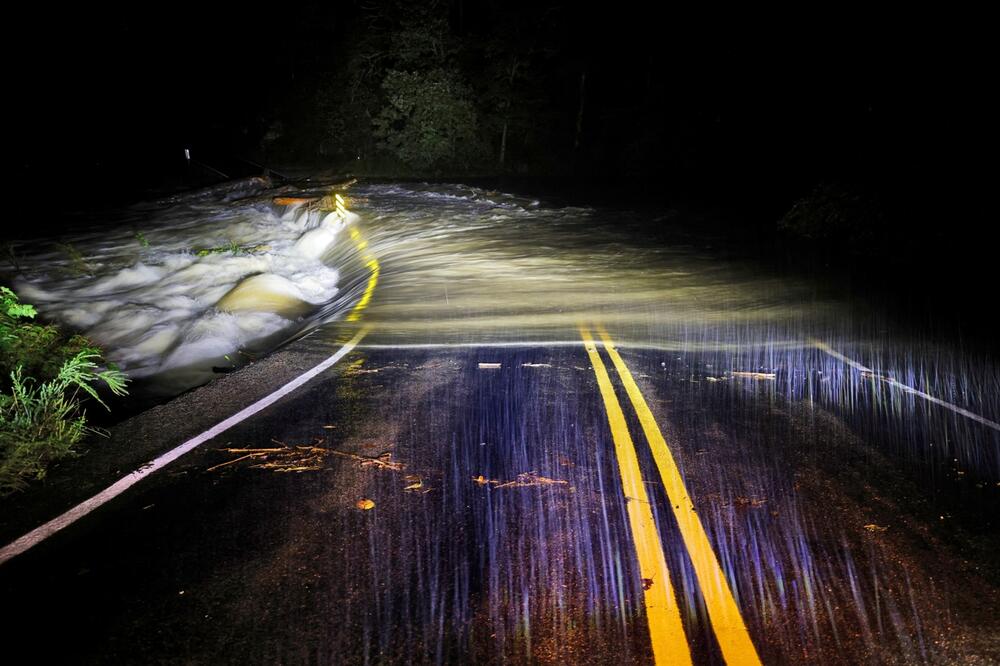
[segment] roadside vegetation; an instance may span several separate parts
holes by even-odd
[[[791,208],[778,222],[777,229],[793,239],[845,249],[853,256],[872,256],[884,252],[890,244],[890,222],[881,203],[876,196],[861,187],[837,183],[825,182],[817,186],[807,195],[797,200]]]
[[[22,490],[33,480],[42,480],[53,463],[78,454],[78,446],[86,435],[95,431],[87,425],[85,406],[93,401],[107,408],[98,391],[121,395],[127,394],[127,377],[114,366],[105,366],[101,350],[81,335],[67,335],[56,327],[36,322],[36,308],[22,302],[10,288],[0,286],[0,497]]]

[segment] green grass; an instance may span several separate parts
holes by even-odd
[[[114,366],[104,367],[101,351],[80,335],[67,336],[54,326],[35,323],[36,311],[33,306],[21,303],[15,293],[6,287],[0,287],[0,427],[0,497],[24,489],[31,482],[43,479],[52,464],[77,454],[80,442],[94,430],[87,426],[85,407],[88,402],[95,402],[107,408],[98,391],[103,390],[115,395],[127,394],[127,377]]]
[[[229,241],[228,245],[206,248],[196,248],[193,250],[196,256],[201,257],[217,254],[231,253],[233,255],[251,254],[266,251],[271,248],[267,245],[254,245],[242,246],[234,241]]]
[[[70,243],[57,243],[57,247],[61,249],[67,256],[69,263],[65,270],[72,275],[78,275],[93,276],[95,272],[94,267],[88,262],[77,248]]]

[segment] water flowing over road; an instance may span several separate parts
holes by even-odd
[[[19,617],[4,631],[35,637],[43,625],[65,627],[66,642],[32,643],[32,654],[89,663],[876,663],[994,663],[1000,659],[1000,529],[1000,370],[989,354],[915,328],[833,286],[778,272],[691,228],[679,211],[577,206],[460,184],[360,183],[345,192],[348,215],[316,202],[275,204],[276,191],[233,202],[190,202],[131,212],[112,231],[88,232],[26,253],[17,287],[27,300],[106,345],[110,357],[161,397],[189,392],[113,429],[111,441],[88,454],[95,477],[74,497],[71,468],[46,521],[131,471],[116,451],[152,460],[251,405],[266,401],[82,517],[0,565],[0,591]],[[30,528],[10,517],[0,528],[6,544]],[[331,358],[307,383],[286,383]],[[303,197],[330,194],[312,185]]]

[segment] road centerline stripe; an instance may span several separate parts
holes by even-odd
[[[299,388],[334,365],[356,347],[369,330],[366,326],[359,331],[333,355],[271,393],[205,431],[142,466],[93,496],[0,549],[0,565],[24,552],[115,498],[143,479],[208,441],[273,404],[285,396]]]
[[[708,612],[710,622],[728,666],[757,666],[761,663],[726,578],[691,500],[673,456],[652,413],[631,374],[606,331],[599,329],[604,346],[618,373],[635,410],[651,451],[692,563]]]
[[[581,334],[598,382],[599,390],[605,405],[619,469],[629,521],[644,588],[644,600],[655,664],[692,664],[690,651],[681,620],[679,607],[672,587],[663,549],[642,478],[637,455],[622,409],[612,386],[610,378],[589,331],[581,327]]]

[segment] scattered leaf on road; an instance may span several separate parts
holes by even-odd
[[[738,377],[751,379],[770,380],[776,379],[776,373],[753,372],[741,371],[735,371],[730,374],[734,377]]]
[[[474,482],[480,485],[492,485],[499,489],[501,488],[558,485],[568,486],[569,482],[565,480],[552,479],[538,475],[536,472],[527,472],[519,474],[515,480],[504,482],[492,479],[488,479],[481,475],[471,478]]]

